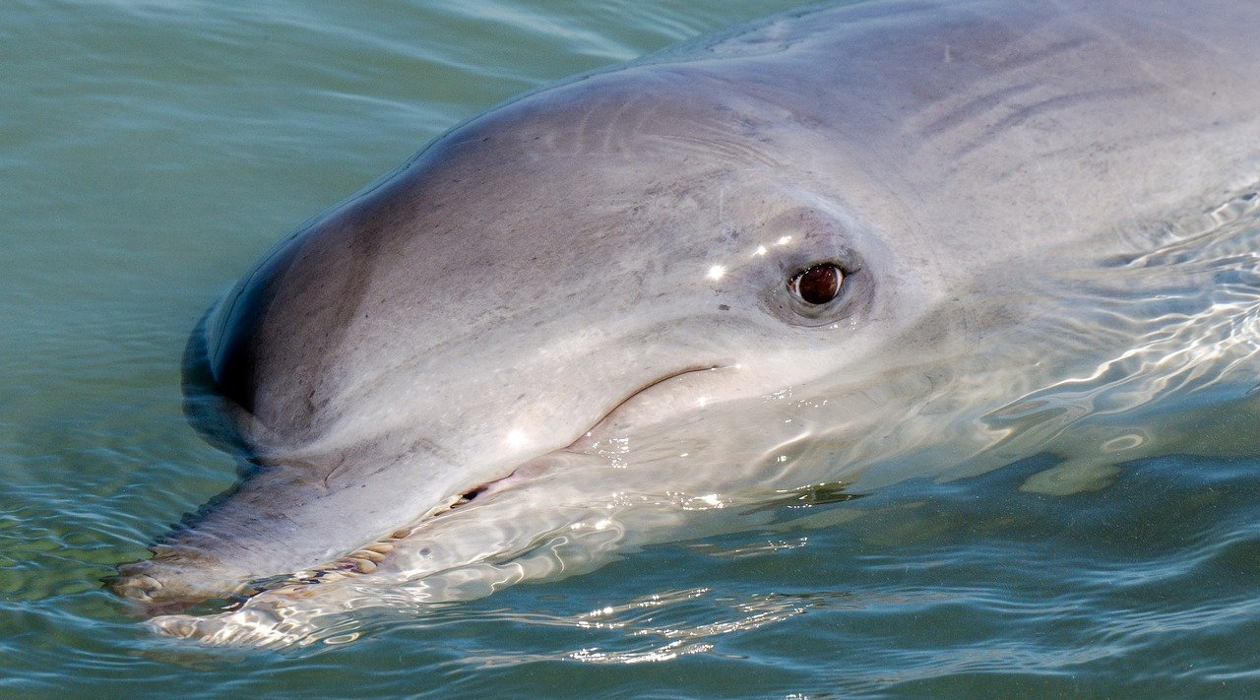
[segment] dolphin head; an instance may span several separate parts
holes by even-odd
[[[532,94],[453,130],[387,178],[284,240],[210,312],[190,345],[187,389],[194,422],[237,449],[246,468],[242,481],[162,539],[150,560],[123,565],[112,586],[124,595],[157,605],[225,595],[252,581],[309,569],[430,518],[549,456],[580,454],[606,469],[610,492],[629,479],[684,482],[675,458],[681,454],[713,464],[685,477],[716,486],[759,482],[782,469],[766,456],[802,433],[774,397],[846,376],[845,368],[865,360],[867,381],[874,352],[911,324],[937,293],[919,255],[897,258],[883,240],[900,215],[873,191],[871,174],[826,131],[805,128],[779,108],[692,71],[631,68]],[[874,420],[860,402],[852,406],[854,432]],[[613,459],[603,449],[614,436],[634,446]],[[648,456],[670,468],[635,467]]]
[[[1157,397],[1181,391],[1182,404],[1210,403],[1230,385],[1254,386],[1254,236],[1221,225],[1256,202],[1256,119],[1255,42],[1238,2],[1202,9],[1079,1],[1049,3],[865,3],[812,10],[528,95],[454,128],[392,174],[285,239],[208,314],[188,345],[185,385],[193,424],[240,458],[243,478],[153,545],[153,558],[120,566],[112,588],[158,613],[224,595],[258,593],[218,620],[166,614],[164,631],[231,639],[230,625],[266,636],[363,600],[355,586],[402,581],[434,601],[442,585],[494,586],[596,559],[606,541],[594,535],[560,557],[534,553],[608,527],[619,547],[633,546],[635,527],[673,526],[694,536],[692,505],[752,502],[757,508],[727,510],[746,523],[797,488],[844,496],[913,477],[963,477],[1041,453],[1070,458],[1046,473],[1047,492],[1069,492],[1163,431],[1126,423],[1160,414]],[[297,615],[291,602],[318,598]]]

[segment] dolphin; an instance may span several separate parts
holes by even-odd
[[[1062,461],[1026,487],[1059,493],[1104,486],[1120,463],[1167,446],[1149,421],[1177,425],[1161,398],[1243,407],[1235,415],[1252,417],[1258,331],[1255,205],[1260,178],[1260,55],[1254,3],[1235,0],[879,0],[792,12],[523,95],[451,129],[392,173],[283,240],[210,310],[191,338],[185,358],[186,405],[194,426],[241,461],[241,480],[156,542],[150,559],[121,565],[108,586],[152,613],[163,632],[223,640],[272,641],[291,610],[330,610],[409,589],[412,600],[466,599],[518,580],[583,572],[642,543],[759,527],[779,503],[813,499],[840,501],[910,479],[967,477],[1045,452]],[[180,613],[198,601],[236,600],[215,616]],[[1234,450],[1254,450],[1248,431],[1233,431]]]

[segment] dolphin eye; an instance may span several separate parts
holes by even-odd
[[[805,302],[812,305],[820,305],[828,303],[838,296],[844,277],[843,273],[839,267],[831,263],[820,263],[794,275],[788,282],[789,289],[798,297]]]

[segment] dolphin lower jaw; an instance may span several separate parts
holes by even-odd
[[[235,538],[216,537],[194,528],[168,536],[170,542],[153,545],[153,557],[118,565],[117,574],[103,579],[116,594],[137,604],[149,615],[182,611],[204,601],[219,599],[243,600],[266,590],[331,581],[375,571],[393,549],[396,541],[409,536],[422,524],[431,518],[468,503],[484,490],[486,486],[477,486],[437,506],[415,521],[408,524],[400,519],[397,527],[387,532],[365,536],[358,545],[339,554],[332,553],[323,557],[313,557],[284,571],[264,570],[239,565],[241,559],[266,560],[255,551],[249,557],[242,551],[221,551],[216,542]],[[275,556],[281,556],[282,547],[260,542],[258,549],[274,550]]]
[[[298,588],[377,572],[387,561],[400,541],[413,536],[434,519],[469,504],[483,494],[509,489],[524,476],[550,471],[547,466],[555,457],[606,460],[598,446],[600,439],[648,419],[660,421],[660,410],[703,404],[702,390],[710,373],[735,369],[738,364],[696,363],[664,374],[638,387],[596,417],[571,442],[497,471],[503,476],[461,484],[417,517],[401,515],[373,532],[365,532],[358,541],[322,555],[313,549],[300,557],[284,544],[321,539],[316,535],[303,535],[301,523],[289,518],[295,504],[310,512],[318,510],[317,499],[340,480],[342,467],[331,468],[322,483],[288,478],[283,467],[265,467],[233,490],[217,498],[187,525],[178,527],[151,548],[152,558],[118,565],[117,574],[104,580],[116,594],[140,605],[146,614],[177,612],[211,599],[245,599],[262,591]],[[286,570],[276,571],[276,561],[292,561]],[[284,493],[284,504],[270,501]],[[389,480],[385,469],[376,477]],[[268,462],[283,459],[274,454]]]

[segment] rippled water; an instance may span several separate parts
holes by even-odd
[[[233,461],[201,442],[180,413],[179,360],[188,333],[208,304],[283,233],[388,170],[454,123],[522,90],[799,3],[740,0],[700,3],[478,2],[352,4],[164,2],[17,2],[0,15],[0,238],[0,377],[0,462],[6,482],[0,505],[0,697],[321,697],[1029,697],[1257,697],[1257,641],[1260,637],[1260,460],[1255,458],[1254,361],[1235,366],[1228,387],[1186,372],[1167,372],[1176,399],[1140,413],[1141,425],[1100,423],[1100,442],[1119,454],[1137,442],[1158,445],[1103,477],[1101,489],[1059,497],[1020,489],[1058,462],[1038,455],[980,476],[941,483],[909,480],[852,502],[795,504],[750,532],[646,548],[585,576],[513,587],[473,602],[367,613],[352,636],[327,629],[316,644],[284,650],[213,649],[153,636],[97,583],[117,562],[139,557],[170,520],[232,483]],[[1057,425],[1045,412],[1138,405],[1121,378],[1154,362],[1184,362],[1256,339],[1256,246],[1260,216],[1245,204],[1160,250],[1164,261],[1211,247],[1225,291],[1208,298],[1193,290],[1158,290],[1168,305],[1168,330],[1104,373],[985,418],[994,429]],[[1117,275],[1160,259],[1117,261]],[[1191,326],[1206,343],[1186,349]]]

